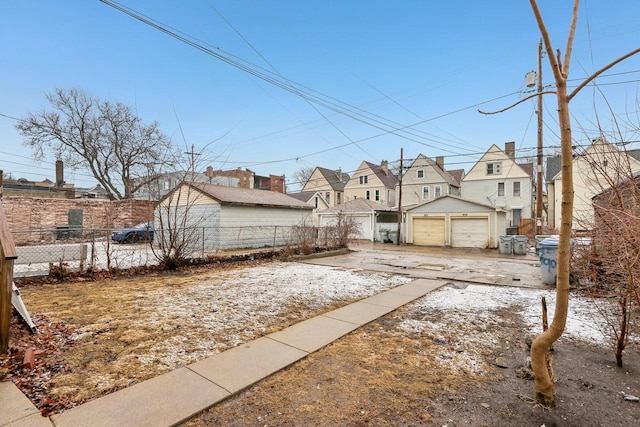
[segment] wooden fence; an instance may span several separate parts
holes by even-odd
[[[518,225],[518,235],[525,235],[531,237],[535,236],[536,232],[536,218],[525,218],[527,219],[520,218]]]
[[[8,352],[9,346],[10,323],[11,319],[12,305],[11,296],[12,298],[13,271],[14,263],[17,257],[17,254],[13,239],[5,216],[2,201],[0,201],[0,354]]]

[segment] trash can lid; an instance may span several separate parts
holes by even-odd
[[[537,246],[538,248],[543,247],[557,247],[559,244],[559,239],[551,238],[547,238],[538,243]]]

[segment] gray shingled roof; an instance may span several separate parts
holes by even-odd
[[[390,189],[394,189],[397,182],[397,176],[390,171],[387,173],[385,173],[381,166],[365,161],[367,165],[376,175],[381,181],[385,187]]]
[[[303,192],[293,193],[287,193],[287,195],[296,199],[303,202],[307,203],[317,192],[315,191],[301,191]]]
[[[339,177],[337,172],[338,171],[320,167],[316,168],[321,172],[325,179],[329,184],[334,191],[343,191],[346,184],[349,181],[350,177],[347,173],[340,172],[341,177]]]
[[[188,185],[201,191],[216,200],[222,204],[228,204],[254,206],[283,207],[302,209],[313,209],[312,207],[301,201],[282,193],[271,191],[222,186],[200,183],[192,183]]]
[[[547,158],[546,165],[545,178],[546,182],[551,182],[556,175],[561,171],[561,155],[550,157]],[[628,150],[627,154],[636,160],[640,161],[640,149],[636,149],[632,150]]]

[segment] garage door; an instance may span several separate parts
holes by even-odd
[[[466,247],[485,248],[488,246],[489,238],[489,225],[488,218],[451,218],[451,247]]]
[[[359,233],[356,238],[361,239],[369,240],[373,241],[373,232],[371,222],[371,215],[362,216],[354,215],[352,217],[354,222],[359,228]]]
[[[413,218],[412,226],[413,232],[413,245],[445,246],[445,222],[444,218]]]
[[[349,221],[353,221],[353,224],[358,227],[358,234],[353,238],[360,239],[373,240],[373,232],[371,223],[372,219],[372,215],[351,215],[347,217]],[[320,227],[331,226],[335,226],[338,220],[337,215],[320,215]]]

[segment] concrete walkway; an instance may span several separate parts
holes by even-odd
[[[23,394],[10,382],[0,383],[0,426],[74,426],[151,426],[158,427],[174,425],[185,421],[204,410],[294,363],[364,325],[424,295],[445,284],[445,280],[418,279],[411,282],[299,323],[287,328],[184,367],[91,401],[50,418],[41,417],[39,412]]]

